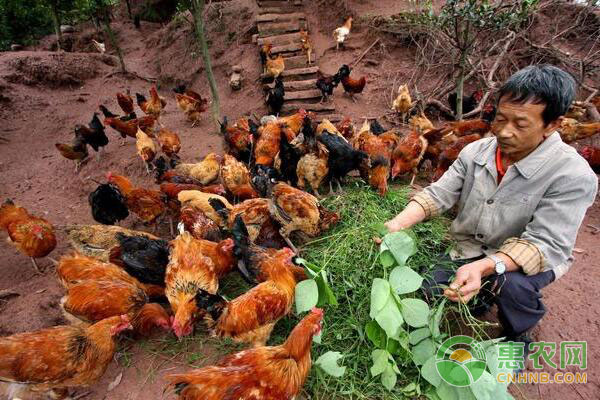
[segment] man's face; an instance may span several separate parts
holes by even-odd
[[[510,160],[514,162],[518,161],[523,158],[536,149],[538,145],[560,125],[561,117],[545,126],[542,114],[545,108],[545,104],[534,104],[529,102],[524,104],[512,103],[501,98],[498,107],[496,117],[492,124],[492,132],[496,137],[502,154]]]

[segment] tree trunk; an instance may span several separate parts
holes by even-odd
[[[464,86],[465,69],[466,55],[466,50],[461,52],[459,64],[459,74],[457,78],[456,89],[456,93],[457,97],[456,102],[456,113],[455,120],[461,120],[463,115],[463,103],[462,98],[463,100]]]
[[[219,122],[220,120],[220,104],[218,91],[211,65],[210,55],[204,29],[203,13],[205,5],[205,0],[193,0],[193,4],[196,36],[198,41],[201,46],[203,60],[205,65],[206,75],[211,90],[212,98],[212,112],[215,125],[218,129],[220,126]]]
[[[110,26],[110,23],[108,19],[108,16],[104,16],[103,21],[105,28],[106,33],[112,45],[115,49],[119,60],[122,72],[125,73],[127,72],[122,53],[120,48],[117,43],[115,35]]]
[[[127,8],[129,19],[133,20],[131,8],[130,0],[125,0]]]
[[[59,52],[62,48],[62,33],[60,29],[60,19],[58,9],[58,5],[56,1],[52,1],[51,3],[50,1],[50,6],[51,14],[55,31],[57,38],[57,49]]]

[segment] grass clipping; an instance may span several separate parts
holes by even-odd
[[[405,397],[387,391],[376,378],[370,377],[371,352],[375,349],[364,333],[365,324],[369,322],[370,294],[373,279],[384,276],[386,272],[377,260],[379,249],[372,239],[377,233],[377,227],[397,214],[407,205],[411,190],[404,188],[392,188],[384,198],[363,185],[356,183],[346,187],[343,195],[323,200],[324,206],[341,214],[341,222],[323,236],[304,245],[301,250],[301,256],[311,262],[327,269],[330,283],[339,303],[337,307],[326,307],[322,344],[313,346],[314,357],[331,350],[344,353],[343,364],[347,367],[345,375],[338,379],[326,375],[314,367],[304,389],[314,399],[330,399],[341,398],[370,399],[379,398],[392,399]],[[408,265],[417,270],[431,266],[448,247],[446,236],[448,221],[443,218],[436,218],[420,224],[413,229],[416,236],[417,254],[410,258]],[[288,318],[278,324],[272,343],[280,343],[297,321],[293,318]],[[406,365],[406,383],[414,380],[419,374],[413,363]],[[398,388],[402,387],[403,376],[399,376]]]

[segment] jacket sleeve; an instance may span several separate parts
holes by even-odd
[[[532,220],[528,223],[524,232],[519,238],[508,238],[501,247],[499,251],[511,257],[515,263],[521,267],[526,274],[535,274],[547,269],[555,269],[556,279],[565,272],[568,267],[577,234],[587,210],[593,203],[597,192],[598,180],[596,176],[590,172],[574,179],[570,178],[562,179],[550,187],[544,195],[533,215]]]

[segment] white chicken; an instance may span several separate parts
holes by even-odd
[[[334,30],[333,35],[336,40],[336,50],[339,50],[340,45],[343,47],[345,39],[349,34],[351,29],[352,21],[352,17],[348,17],[343,26],[339,27]]]

